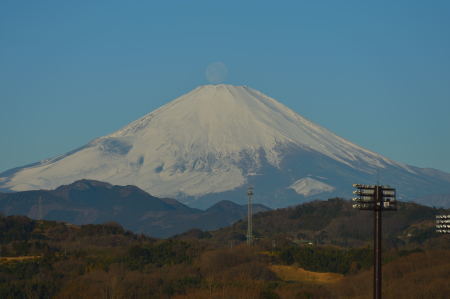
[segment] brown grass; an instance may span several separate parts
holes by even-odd
[[[32,260],[41,258],[41,256],[19,256],[17,257],[0,257],[0,263],[1,263],[20,262],[26,260]]]
[[[320,284],[327,284],[334,283],[338,282],[343,279],[344,275],[336,273],[325,273],[308,271],[301,268],[295,266],[279,265],[273,265],[269,268],[276,273],[279,278],[285,281],[310,282]]]

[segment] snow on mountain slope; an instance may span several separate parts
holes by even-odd
[[[293,183],[289,188],[293,189],[297,193],[302,195],[306,197],[318,194],[325,192],[329,192],[334,191],[335,188],[331,186],[316,179],[310,178],[311,177],[307,177],[298,180]]]
[[[123,128],[108,137],[125,137],[129,136],[149,138],[155,138],[158,143],[174,145],[183,152],[191,156],[193,150],[199,150],[218,153],[225,155],[232,155],[243,150],[255,151],[260,148],[264,149],[269,161],[273,164],[277,164],[280,158],[274,149],[277,144],[292,143],[317,151],[341,162],[351,165],[351,161],[359,159],[378,167],[383,167],[386,163],[400,165],[379,155],[355,145],[319,126],[312,123],[273,99],[255,90],[244,86],[216,85],[209,85],[200,87]]]
[[[316,155],[324,156],[331,161],[360,173],[373,174],[377,169],[395,168],[415,176],[415,170],[408,166],[391,160],[356,145],[309,121],[275,100],[253,89],[243,86],[221,85],[201,86],[135,121],[118,131],[106,136],[98,138],[81,148],[65,155],[0,175],[0,188],[12,190],[49,189],[84,178],[103,181],[120,185],[133,184],[158,197],[200,196],[211,193],[217,193],[238,188],[247,182],[250,174],[256,172],[266,163],[278,169],[285,153],[284,149],[291,148]]]

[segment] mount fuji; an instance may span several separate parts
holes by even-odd
[[[202,86],[176,99],[109,135],[95,139],[84,146],[63,155],[29,165],[9,170],[0,174],[0,189],[10,191],[20,191],[36,189],[50,189],[82,179],[98,180],[118,185],[135,185],[155,196],[175,198],[193,207],[208,207],[221,200],[226,199],[241,203],[246,201],[245,192],[248,185],[255,186],[255,201],[274,207],[282,207],[317,198],[328,198],[334,196],[350,197],[352,183],[374,183],[379,172],[383,183],[397,187],[399,200],[416,200],[428,205],[434,205],[433,198],[440,198],[438,205],[450,207],[450,174],[438,170],[414,167],[397,162],[347,141],[328,130],[304,118],[279,102],[252,88],[220,84]]]

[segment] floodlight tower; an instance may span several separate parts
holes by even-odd
[[[253,192],[253,188],[254,187],[250,186],[247,191],[248,201],[248,215],[247,219],[248,224],[247,231],[247,244],[250,245],[251,245],[253,240],[252,225],[252,197],[254,193]]]
[[[436,232],[439,233],[446,234],[450,234],[450,215],[436,215]]]
[[[381,299],[382,280],[381,259],[382,250],[381,246],[382,226],[382,211],[397,211],[396,190],[388,186],[353,184],[353,187],[358,189],[352,192],[359,196],[352,199],[354,201],[353,208],[357,208],[361,210],[370,210],[374,211],[374,299]]]

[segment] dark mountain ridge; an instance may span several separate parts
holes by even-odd
[[[68,185],[63,185],[53,190],[39,190],[10,193],[0,193],[0,211],[6,215],[25,215],[31,218],[63,221],[75,224],[97,224],[112,221],[116,221],[126,228],[135,232],[148,234],[155,237],[167,237],[194,228],[206,230],[216,229],[230,224],[246,216],[247,210],[246,205],[240,205],[230,202],[220,202],[205,211],[189,207],[173,199],[165,198],[157,198],[134,186],[119,186],[99,181],[83,179]],[[269,209],[261,205],[255,205],[255,212],[267,210]]]

